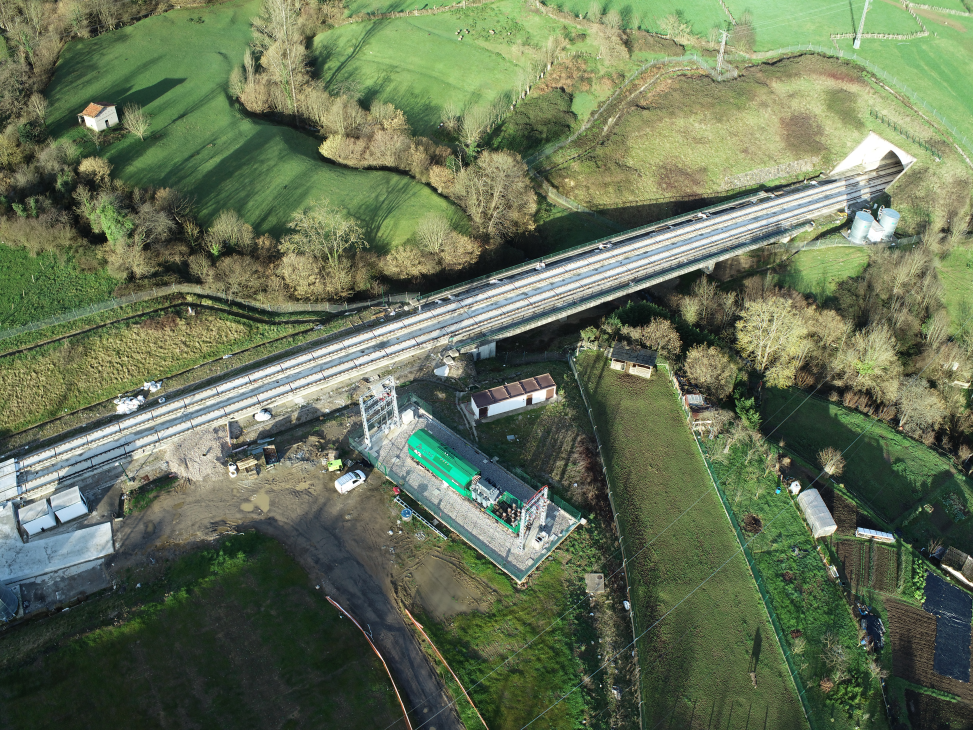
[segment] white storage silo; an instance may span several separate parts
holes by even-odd
[[[866,211],[858,211],[855,215],[849,236],[849,240],[854,243],[859,244],[863,243],[872,225],[875,221],[871,214]]]
[[[890,208],[883,208],[880,212],[878,222],[884,230],[884,234],[886,239],[890,238],[894,233],[900,218],[900,213]]]

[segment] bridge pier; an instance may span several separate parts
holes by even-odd
[[[715,266],[715,262],[710,262],[701,266],[699,270],[707,274],[712,274],[714,270]]]
[[[479,343],[473,351],[473,357],[474,361],[492,358],[496,356],[496,340],[484,343]]]

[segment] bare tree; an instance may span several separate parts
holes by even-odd
[[[471,217],[475,234],[494,241],[501,241],[519,232],[532,229],[536,206],[536,197],[528,178],[526,166],[517,154],[507,151],[489,151],[482,154],[473,165],[462,170],[456,178],[453,195]]]
[[[715,346],[697,345],[688,351],[685,360],[685,370],[690,380],[708,393],[720,399],[725,398],[732,391],[738,370],[729,357],[723,350]]]
[[[48,106],[46,98],[42,94],[34,92],[29,99],[29,106],[31,111],[40,123],[45,123]]]
[[[264,0],[260,16],[253,19],[254,45],[263,52],[260,61],[273,75],[276,81],[282,89],[289,103],[291,113],[296,115],[298,104],[297,100],[300,89],[307,83],[307,74],[306,70],[307,54],[303,37],[300,30],[300,19],[301,5],[300,0]]]
[[[880,324],[870,326],[856,333],[838,355],[835,364],[839,383],[856,391],[867,393],[884,403],[892,403],[897,398],[902,367],[897,356],[895,339],[887,325]]]
[[[128,131],[136,135],[143,141],[146,133],[148,132],[150,124],[150,117],[138,104],[128,104],[123,109],[123,124]]]
[[[352,263],[347,256],[368,247],[363,231],[357,222],[326,200],[322,199],[310,207],[294,214],[289,225],[293,232],[282,239],[279,249],[284,253],[312,257],[320,261],[325,274],[324,290],[333,296],[343,296],[350,292],[353,286]]]
[[[472,160],[476,155],[480,141],[489,129],[494,120],[493,110],[489,107],[481,106],[471,106],[464,113],[460,122],[460,140],[466,149],[467,157]]]
[[[803,320],[791,301],[780,297],[771,297],[748,303],[741,314],[741,319],[737,323],[737,346],[742,354],[753,361],[755,368],[765,374],[769,385],[783,387],[792,384],[798,361],[797,356],[807,331]]]
[[[926,380],[922,377],[917,375],[904,380],[899,390],[898,404],[900,419],[900,426],[911,435],[918,436],[930,429],[934,431],[940,426],[946,414],[946,405],[941,396],[935,389],[931,388]]]
[[[224,210],[215,218],[206,235],[206,243],[212,254],[216,256],[228,249],[246,253],[253,250],[255,242],[254,230],[233,210]]]
[[[841,451],[833,447],[828,447],[819,451],[817,455],[819,466],[830,476],[836,477],[842,475],[845,465],[845,460]]]
[[[604,17],[602,23],[610,29],[618,32],[622,26],[622,18],[620,12],[616,9],[611,9]]]
[[[680,336],[671,322],[662,318],[653,318],[647,325],[640,327],[627,327],[622,329],[626,336],[657,352],[667,361],[671,361],[678,357],[681,352],[682,343]]]

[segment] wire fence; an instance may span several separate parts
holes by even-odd
[[[277,304],[265,304],[232,298],[222,293],[211,291],[195,284],[172,284],[153,288],[95,303],[21,326],[0,330],[0,340],[63,323],[113,309],[174,294],[192,294],[225,302],[239,307],[280,314],[291,313],[320,312],[334,314],[349,312],[376,306],[384,307],[394,303],[413,303],[420,295],[413,293],[402,293],[362,302],[347,302],[339,304],[306,302]]]
[[[611,483],[604,460],[602,445],[591,407],[588,401],[585,390],[575,364],[575,358],[571,357],[568,361],[580,391],[590,420],[599,454],[603,464],[603,471],[614,522],[622,557],[622,564],[626,585],[626,593],[629,597],[631,609],[629,614],[633,640],[640,636],[637,627],[636,612],[634,603],[631,599],[631,583],[628,571],[628,561],[622,532],[618,520],[618,513]],[[639,673],[638,689],[640,726],[641,730],[645,730],[644,706],[641,689],[641,678]],[[637,642],[634,646],[636,665],[640,667],[638,657],[638,647]]]
[[[818,730],[824,726],[816,720],[793,656],[789,650],[786,635],[773,607],[764,579],[734,514],[733,510],[712,465],[707,448],[696,431],[691,430],[694,439],[737,540],[754,580],[793,681],[811,730]],[[683,401],[678,394],[678,390],[674,389],[674,395],[687,419],[691,419],[691,414]],[[662,363],[669,371],[668,364]]]
[[[901,135],[919,146],[932,156],[938,161],[941,161],[941,155],[924,141],[905,128],[899,126],[899,124],[882,113],[870,108],[869,111],[870,116],[878,120]]]

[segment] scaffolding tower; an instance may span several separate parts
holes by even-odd
[[[521,512],[521,521],[519,534],[520,542],[519,548],[522,552],[526,546],[527,535],[531,527],[540,515],[545,513],[549,502],[548,497],[548,486],[544,486],[543,488],[537,491],[533,497],[525,503]]]
[[[359,400],[363,425],[363,440],[367,449],[371,449],[372,445],[371,436],[372,432],[384,434],[400,425],[400,419],[397,401],[394,376],[389,375],[373,386],[368,394],[361,396]]]

